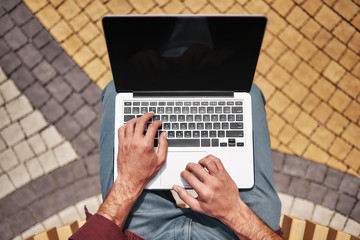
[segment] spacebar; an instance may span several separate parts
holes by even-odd
[[[200,139],[169,139],[169,138],[167,139],[168,143],[168,147],[200,147]]]

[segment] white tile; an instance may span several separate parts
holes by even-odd
[[[77,157],[77,155],[75,151],[70,143],[66,141],[67,142],[65,142],[57,147],[53,150],[56,157],[60,165],[61,166],[62,166],[70,162],[75,160]]]
[[[9,148],[7,149],[1,153],[0,154],[0,163],[1,167],[5,172],[10,170],[12,168],[16,166],[19,162],[14,152],[11,148]]]
[[[8,79],[10,80],[8,80],[4,82],[0,85],[0,91],[6,102],[7,102],[15,98],[21,94],[20,92],[12,80]]]
[[[37,110],[35,111],[32,112],[32,113],[21,120],[20,123],[27,137],[41,130],[47,126],[47,123],[42,114]]]
[[[21,234],[22,238],[25,239],[34,235],[36,235],[40,233],[45,231],[46,229],[39,223],[37,223],[37,224],[31,227],[25,231]]]
[[[45,172],[46,173],[50,172],[55,169],[59,167],[59,165],[52,151],[50,150],[46,152],[39,156],[38,157],[39,161]]]
[[[9,178],[6,174],[2,174],[0,177],[0,199],[5,197],[7,195],[14,191],[15,189],[14,185],[11,182]]]
[[[13,148],[18,158],[21,162],[25,162],[25,161],[30,159],[34,157],[34,154],[31,149],[28,143],[25,140],[21,142],[14,146],[14,148]]]
[[[1,93],[0,94],[0,106],[4,104],[5,102],[5,101]]]
[[[46,146],[44,142],[40,136],[40,134],[35,134],[27,140],[27,141],[32,149],[36,155],[38,155],[46,151],[47,150]]]
[[[78,212],[82,219],[84,219],[86,218],[84,208],[84,206],[86,206],[89,212],[93,214],[94,214],[98,211],[99,207],[100,206],[98,201],[97,196],[92,196],[94,197],[88,198],[79,202],[75,205]]]
[[[7,125],[10,124],[11,121],[9,116],[5,108],[4,107],[0,107],[0,129],[1,129]]]
[[[15,237],[11,240],[22,240],[23,239],[20,235]]]
[[[360,223],[357,222],[352,219],[349,218],[343,230],[343,231],[351,234],[355,236],[359,236],[360,234]]]
[[[8,172],[8,174],[15,187],[18,188],[26,184],[27,183],[31,180],[31,178],[27,170],[23,164],[20,164],[19,166],[15,168]]]
[[[44,171],[38,159],[37,158],[33,158],[25,163],[26,168],[27,168],[30,175],[33,180],[43,175],[44,175]]]
[[[292,204],[293,206],[294,197],[290,195],[282,193],[278,193],[281,203],[281,213],[289,215],[291,210]]]
[[[0,152],[6,149],[7,147],[5,142],[0,135]]]
[[[25,95],[21,95],[21,96],[6,104],[6,109],[9,114],[12,121],[15,121],[21,118],[30,113],[33,109],[31,104]]]
[[[58,213],[61,221],[63,224],[67,224],[73,222],[73,221],[77,221],[82,220],[77,211],[75,207],[73,206],[71,206],[63,210]]]
[[[314,211],[313,215],[311,220],[321,224],[325,226],[329,225],[331,219],[335,212],[332,210],[327,208],[320,205],[316,205]]]
[[[62,223],[58,215],[59,214],[56,214],[44,220],[42,223],[46,229],[51,229],[49,228],[57,227],[55,228],[62,226]]]
[[[312,214],[314,209],[314,203],[310,201],[303,199],[299,198],[295,198],[292,208],[289,215],[301,218],[305,220],[309,220],[312,218]]]
[[[1,135],[2,137],[5,141],[8,146],[12,146],[16,143],[24,139],[25,137],[25,136],[20,126],[17,122],[15,122],[1,131]]]
[[[345,216],[341,214],[336,212],[331,220],[330,224],[328,225],[331,227],[341,230],[344,228],[346,220],[347,220],[347,216],[346,218]]]
[[[55,146],[63,141],[63,138],[59,133],[56,128],[52,125],[50,126],[41,132],[41,136],[44,140],[44,141],[49,149]]]
[[[8,79],[5,73],[1,67],[0,68],[0,84],[7,80]]]

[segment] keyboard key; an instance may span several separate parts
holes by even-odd
[[[133,107],[132,109],[132,113],[135,114],[139,114],[139,107]]]
[[[200,102],[193,102],[193,105],[196,106],[200,106]]]
[[[236,115],[236,121],[243,121],[243,116],[241,113],[240,115]]]
[[[218,119],[218,115],[211,115],[211,121],[214,121],[212,122],[216,121],[217,123]]]
[[[221,106],[225,106],[225,101],[221,101],[217,103],[219,104],[217,105]]]
[[[217,104],[217,102],[212,102],[214,101],[210,102],[211,107],[212,106],[216,106]]]
[[[222,123],[222,129],[229,129],[229,123],[225,122],[227,123]]]
[[[216,131],[212,130],[211,132],[210,130],[210,137],[213,138],[218,137],[216,135]]]
[[[234,105],[234,102],[233,101],[229,101],[228,100],[227,105],[232,106]]]
[[[191,107],[190,110],[191,115],[192,114],[196,114],[197,112],[197,107]]]
[[[228,121],[235,121],[235,115],[231,115],[233,114],[229,115],[228,116]]]
[[[202,115],[195,115],[195,121],[197,122],[201,122],[202,120]]]
[[[166,102],[159,102],[158,105],[161,106],[165,106],[166,104]]]
[[[200,139],[168,139],[168,147],[200,147]]]
[[[124,115],[124,122],[127,122],[136,117],[134,116],[136,115]]]
[[[238,122],[234,123],[230,123],[230,129],[243,129],[243,123],[241,122],[238,123]]]
[[[157,102],[150,102],[150,106],[157,106]]]
[[[186,115],[186,121],[189,122],[193,122],[194,120],[194,116],[192,115]]]
[[[153,120],[153,121],[157,121],[160,120],[160,115],[154,115]]]
[[[204,114],[206,113],[206,108],[204,107],[199,107],[199,113]]]
[[[176,131],[176,138],[183,138],[183,131]]]
[[[206,122],[210,121],[210,115],[203,115],[203,121]]]
[[[241,101],[237,101],[236,100],[235,105],[243,105],[243,102]]]
[[[242,113],[243,111],[243,107],[232,107],[232,113]]]
[[[215,113],[222,113],[222,107],[215,107]]]
[[[200,131],[193,131],[193,138],[199,138],[200,136]]]
[[[210,147],[210,139],[201,139],[201,147]]]
[[[231,147],[235,147],[235,143],[236,143],[235,139],[228,139],[228,146]]]
[[[207,107],[207,113],[214,113],[214,107]]]
[[[148,106],[149,104],[149,102],[141,102],[141,106]]]
[[[218,132],[218,137],[221,138],[225,137],[225,131],[221,130],[219,131]]]
[[[178,121],[181,122],[185,121],[185,115],[178,115]]]
[[[166,113],[168,114],[172,114],[173,112],[173,108],[171,107],[166,107]]]
[[[204,123],[197,123],[197,129],[200,130],[204,129]]]
[[[170,138],[174,138],[175,136],[175,132],[173,131],[168,131],[167,133],[167,137]],[[168,138],[168,142],[169,144],[169,140]]]
[[[149,112],[153,112],[156,113],[156,107],[149,107]]]
[[[189,107],[182,107],[182,113],[185,114],[189,114]]]
[[[184,131],[184,137],[187,138],[191,138],[191,131]]]
[[[244,142],[237,142],[237,147],[243,147],[244,146]]]
[[[203,138],[207,138],[208,136],[208,131],[201,131],[201,137]]]
[[[224,122],[222,121],[227,121],[227,116],[225,115],[220,115],[220,121],[221,121]]]
[[[170,122],[176,122],[177,120],[177,115],[170,115]]]
[[[212,129],[212,123],[205,123],[205,129],[209,130]]]
[[[131,102],[124,102],[124,105],[127,106],[131,106]]]
[[[145,113],[149,112],[148,107],[141,107],[141,114],[145,114]]]
[[[133,102],[133,106],[140,106],[140,102]]]
[[[224,113],[230,113],[230,107],[224,107],[223,110]]]
[[[164,107],[158,107],[157,110],[158,113],[160,114],[164,114]]]
[[[183,106],[183,102],[176,102],[175,105],[178,106]]]
[[[225,142],[221,142],[220,145],[220,147],[227,147],[227,143]]]
[[[131,114],[131,107],[124,107],[124,114]]]
[[[161,120],[164,122],[168,122],[169,120],[169,116],[167,115],[161,115]]]
[[[179,123],[172,123],[172,129],[175,130],[179,130]]]
[[[187,106],[191,106],[191,102],[187,102],[189,101],[183,103],[185,104],[183,105]]]
[[[174,106],[174,102],[167,102],[167,106]]]
[[[231,131],[226,131],[226,137],[243,137],[243,131],[239,131],[231,130],[233,131],[229,130]]]
[[[213,129],[219,130],[221,125],[219,124],[221,123],[213,123]]]
[[[163,123],[163,129],[166,130],[170,130],[171,128],[171,124],[169,123]]]
[[[219,145],[219,139],[211,139],[212,145],[212,147],[218,147]]]
[[[181,107],[174,107],[174,113],[176,114],[180,114],[181,112]]]
[[[187,123],[180,123],[180,129],[182,130],[186,130],[187,128]]]
[[[201,102],[201,105],[204,106],[208,106],[209,104],[209,102],[203,102],[205,101]]]
[[[188,123],[188,126],[189,130],[195,130],[195,123]]]

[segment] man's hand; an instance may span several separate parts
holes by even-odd
[[[150,124],[145,135],[144,134],[147,122],[154,116],[154,112],[144,114],[141,118],[132,119],[119,129],[118,134],[119,141],[117,161],[118,169],[118,175],[104,202],[97,213],[112,221],[122,229],[129,213],[133,205],[143,190],[146,185],[157,173],[166,161],[166,155],[168,146],[165,133],[160,134],[158,152],[154,152],[154,140],[157,130],[162,125],[161,121],[156,121]]]
[[[178,194],[181,199],[190,206],[193,210],[218,219],[219,220],[233,230],[236,235],[241,239],[282,239],[256,216],[256,215],[241,199],[239,195],[238,188],[225,169],[220,159],[210,155],[200,160],[198,163],[189,163],[181,175],[193,188],[197,192],[198,197],[194,198],[182,187],[176,185],[172,187]]]

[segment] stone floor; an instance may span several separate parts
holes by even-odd
[[[360,232],[360,106],[360,43],[360,2],[355,0],[270,0],[264,1],[236,0],[156,0],[152,1],[128,0],[0,0],[0,221],[0,235],[4,239],[19,239],[72,220],[84,218],[82,207],[86,203],[94,213],[102,201],[100,195],[98,157],[98,138],[101,113],[100,92],[111,78],[101,25],[101,16],[108,14],[196,13],[259,13],[268,16],[268,25],[254,81],[263,89],[267,102],[267,110],[273,153],[274,182],[283,204],[282,213],[320,222],[359,236]]]

